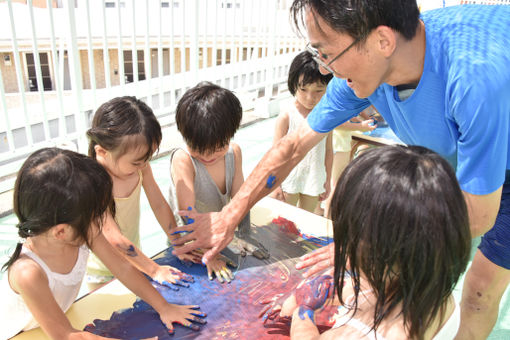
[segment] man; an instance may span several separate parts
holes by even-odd
[[[497,320],[499,301],[510,280],[510,173],[509,142],[510,120],[510,6],[463,5],[425,12],[420,20],[416,0],[295,0],[290,11],[298,28],[304,23],[309,41],[308,49],[315,52],[323,71],[333,73],[335,77],[329,84],[326,95],[310,114],[307,122],[295,133],[289,135],[267,153],[229,205],[219,213],[190,216],[197,222],[181,229],[191,231],[200,229],[200,233],[191,233],[179,241],[183,242],[194,240],[176,252],[181,253],[199,247],[213,247],[206,255],[206,260],[226,246],[231,239],[236,225],[255,203],[278,185],[306,153],[333,128],[351,118],[370,105],[374,105],[400,139],[407,144],[422,145],[442,154],[454,167],[468,206],[472,237],[484,235],[465,280],[462,302],[462,321],[458,339],[485,339]],[[326,247],[304,259],[299,268],[312,266],[309,275],[331,263],[331,248]]]

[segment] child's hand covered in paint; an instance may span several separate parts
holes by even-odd
[[[315,278],[304,281],[297,287],[294,294],[297,305],[306,307],[307,309],[316,310],[322,307],[325,303],[328,298],[332,296],[334,288],[333,278],[329,275],[323,275]]]
[[[185,273],[173,267],[164,265],[166,266],[159,266],[157,270],[152,279],[158,283],[169,287],[175,290],[179,290],[176,286],[176,285],[185,287],[189,287],[189,282],[194,282],[193,276]]]
[[[261,317],[264,324],[270,320],[272,321],[279,320],[280,316],[281,316],[282,304],[289,298],[288,294],[279,293],[279,294],[269,296],[265,296],[260,299],[258,303],[265,305],[261,310],[258,317]]]
[[[194,305],[183,305],[167,304],[162,311],[158,311],[160,315],[162,321],[168,329],[170,334],[174,333],[173,322],[196,331],[200,330],[199,324],[205,324],[206,322],[205,318],[206,314],[199,311],[200,306]]]
[[[226,259],[221,256],[217,256],[210,260],[206,265],[209,279],[213,281],[213,272],[216,277],[220,283],[224,283],[226,281],[229,283],[235,278],[231,271],[227,266],[227,264],[232,265],[232,261]]]

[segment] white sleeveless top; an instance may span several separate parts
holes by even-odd
[[[299,193],[313,196],[317,196],[324,192],[324,186],[326,179],[325,154],[326,154],[326,141],[327,137],[324,137],[317,145],[313,147],[291,172],[281,185],[284,192],[294,194]],[[299,112],[294,105],[290,105],[288,110],[289,122],[288,134],[296,130],[305,119]]]
[[[21,253],[29,257],[39,264],[46,274],[48,279],[49,287],[57,303],[65,313],[70,307],[75,300],[79,292],[86,269],[89,252],[88,246],[84,245],[79,248],[78,258],[72,270],[66,274],[53,273],[40,257],[27,248],[23,247]],[[5,272],[0,283],[0,289],[2,302],[0,306],[0,339],[7,339],[16,335],[21,331],[26,331],[39,326],[21,296],[13,291],[8,282],[8,273]]]
[[[457,301],[454,298],[455,302],[454,310],[447,321],[434,337],[430,340],[453,340],[457,334],[460,324],[460,307]],[[372,340],[386,340],[386,338],[376,332],[372,330],[370,326],[355,318],[351,318],[347,315],[344,315],[336,320],[335,325],[331,328],[338,328],[345,325],[352,327],[365,334],[364,338]],[[339,310],[345,308],[340,305]]]

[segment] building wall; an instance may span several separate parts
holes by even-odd
[[[11,93],[18,92],[18,87],[17,82],[16,71],[13,53],[0,53],[0,71],[1,71],[4,88],[5,93]],[[6,65],[4,61],[4,55],[8,55],[10,58],[10,65]]]

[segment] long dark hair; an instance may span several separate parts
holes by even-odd
[[[86,132],[89,139],[89,156],[96,158],[95,145],[99,145],[109,151],[116,152],[119,157],[132,148],[139,146],[140,138],[147,144],[148,148],[144,160],[149,160],[159,147],[162,139],[161,127],[151,108],[142,101],[134,97],[125,96],[115,98],[103,104],[97,109],[93,119],[91,128]]]
[[[112,183],[111,178],[102,166],[94,160],[84,155],[71,151],[54,148],[43,148],[31,154],[23,164],[17,175],[14,191],[13,209],[19,221],[17,225],[19,238],[25,238],[42,234],[56,225],[65,223],[71,225],[74,229],[78,238],[83,240],[90,246],[89,230],[92,223],[96,223],[101,228],[104,214],[109,207],[113,211]],[[18,259],[23,244],[19,242],[9,261],[3,265],[2,270],[6,270]]]
[[[422,147],[387,146],[370,150],[359,156],[345,169],[337,185],[331,205],[331,216],[334,227],[335,255],[335,282],[340,301],[344,305],[341,282],[350,274],[355,288],[354,314],[357,310],[361,273],[378,298],[375,305],[373,329],[377,329],[380,324],[397,306],[401,305],[404,324],[410,338],[421,339],[437,315],[443,320],[446,303],[457,281],[466,268],[470,254],[471,238],[466,204],[452,168],[444,159],[434,152]]]
[[[360,38],[362,42],[373,29],[381,25],[387,26],[400,33],[408,40],[412,39],[415,35],[419,22],[419,10],[416,0],[294,0],[290,10],[291,17],[298,31],[301,32],[301,27],[304,27],[304,17],[306,10],[311,9],[315,15],[319,15],[331,28],[340,33],[346,33],[355,38]]]

